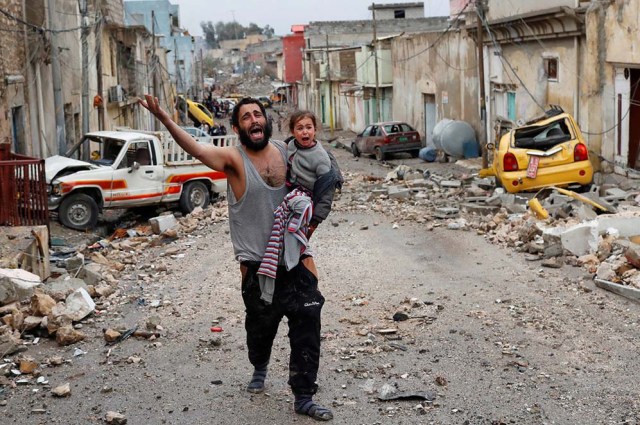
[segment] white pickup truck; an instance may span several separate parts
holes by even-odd
[[[133,130],[119,131],[101,131],[88,133],[63,156],[51,156],[44,161],[49,197],[49,209],[58,212],[59,221],[70,229],[85,230],[96,227],[100,211],[109,208],[130,208],[150,206],[168,203],[178,204],[184,213],[188,213],[198,206],[205,207],[209,204],[211,197],[226,190],[226,176],[223,172],[211,169],[184,151],[173,139],[168,132],[149,132]],[[212,143],[218,146],[228,146],[236,143],[236,135],[202,139],[198,143]]]

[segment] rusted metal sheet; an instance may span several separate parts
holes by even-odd
[[[44,163],[43,159],[33,158],[13,153],[10,150],[11,144],[0,144],[0,226],[22,226],[49,225],[49,218]]]

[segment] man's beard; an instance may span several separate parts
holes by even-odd
[[[259,151],[265,148],[269,141],[272,134],[272,129],[271,125],[267,122],[264,126],[261,126],[262,131],[263,135],[262,139],[258,141],[254,141],[251,139],[250,132],[243,129],[239,129],[239,137],[241,144],[250,150],[255,151]]]

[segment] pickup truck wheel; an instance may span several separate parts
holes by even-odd
[[[200,207],[205,208],[209,205],[210,199],[210,194],[208,188],[203,182],[195,181],[186,184],[183,190],[183,192],[180,198],[180,205],[181,211],[185,214],[189,213],[199,206]]]
[[[386,157],[385,153],[384,152],[380,147],[376,147],[374,151],[376,159],[379,161],[383,161]]]
[[[88,230],[93,228],[97,225],[99,210],[97,203],[91,196],[83,193],[68,195],[61,203],[59,210],[59,221],[65,226],[77,230]]]

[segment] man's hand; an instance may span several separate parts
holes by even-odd
[[[168,113],[161,108],[159,102],[158,98],[147,94],[144,94],[145,100],[141,99],[138,99],[138,103],[142,106],[148,110],[157,118],[164,123],[166,119],[171,119]]]
[[[307,234],[306,233],[307,240],[309,240],[316,229],[318,225],[319,224],[315,222],[311,222],[308,227]]]

